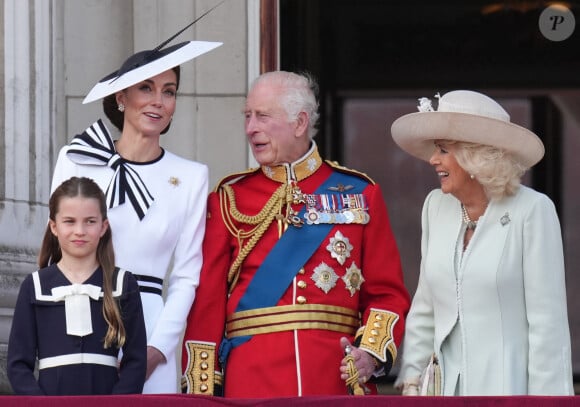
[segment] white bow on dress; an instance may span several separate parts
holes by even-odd
[[[53,300],[56,302],[64,300],[65,304],[66,323],[68,335],[83,336],[90,335],[93,331],[90,304],[90,298],[98,301],[101,291],[101,287],[89,284],[74,284],[70,285],[52,288]]]

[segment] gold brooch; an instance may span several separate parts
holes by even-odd
[[[179,178],[172,176],[171,176],[168,181],[169,183],[175,187],[177,187],[180,183],[180,182]]]

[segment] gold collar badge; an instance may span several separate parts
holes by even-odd
[[[302,157],[296,161],[291,163],[286,163],[270,166],[262,166],[261,169],[265,176],[275,181],[282,183],[288,183],[290,180],[301,181],[307,178],[317,171],[322,164],[322,159],[319,154],[316,145],[312,144],[310,150]]]

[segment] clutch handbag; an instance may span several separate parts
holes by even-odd
[[[419,394],[423,396],[438,396],[442,394],[441,387],[441,369],[438,360],[437,356],[433,354],[430,359],[429,363],[422,373],[420,380],[420,385]]]

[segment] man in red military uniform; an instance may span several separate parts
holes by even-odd
[[[226,177],[209,196],[206,232],[203,248],[204,263],[195,301],[189,315],[184,338],[182,385],[186,393],[252,398],[314,395],[367,394],[377,393],[375,383],[387,374],[395,360],[404,329],[404,321],[409,305],[409,295],[404,286],[399,256],[380,188],[367,176],[322,160],[313,139],[318,116],[314,82],[306,76],[280,71],[263,74],[253,84],[245,103],[246,135],[260,168]]]

